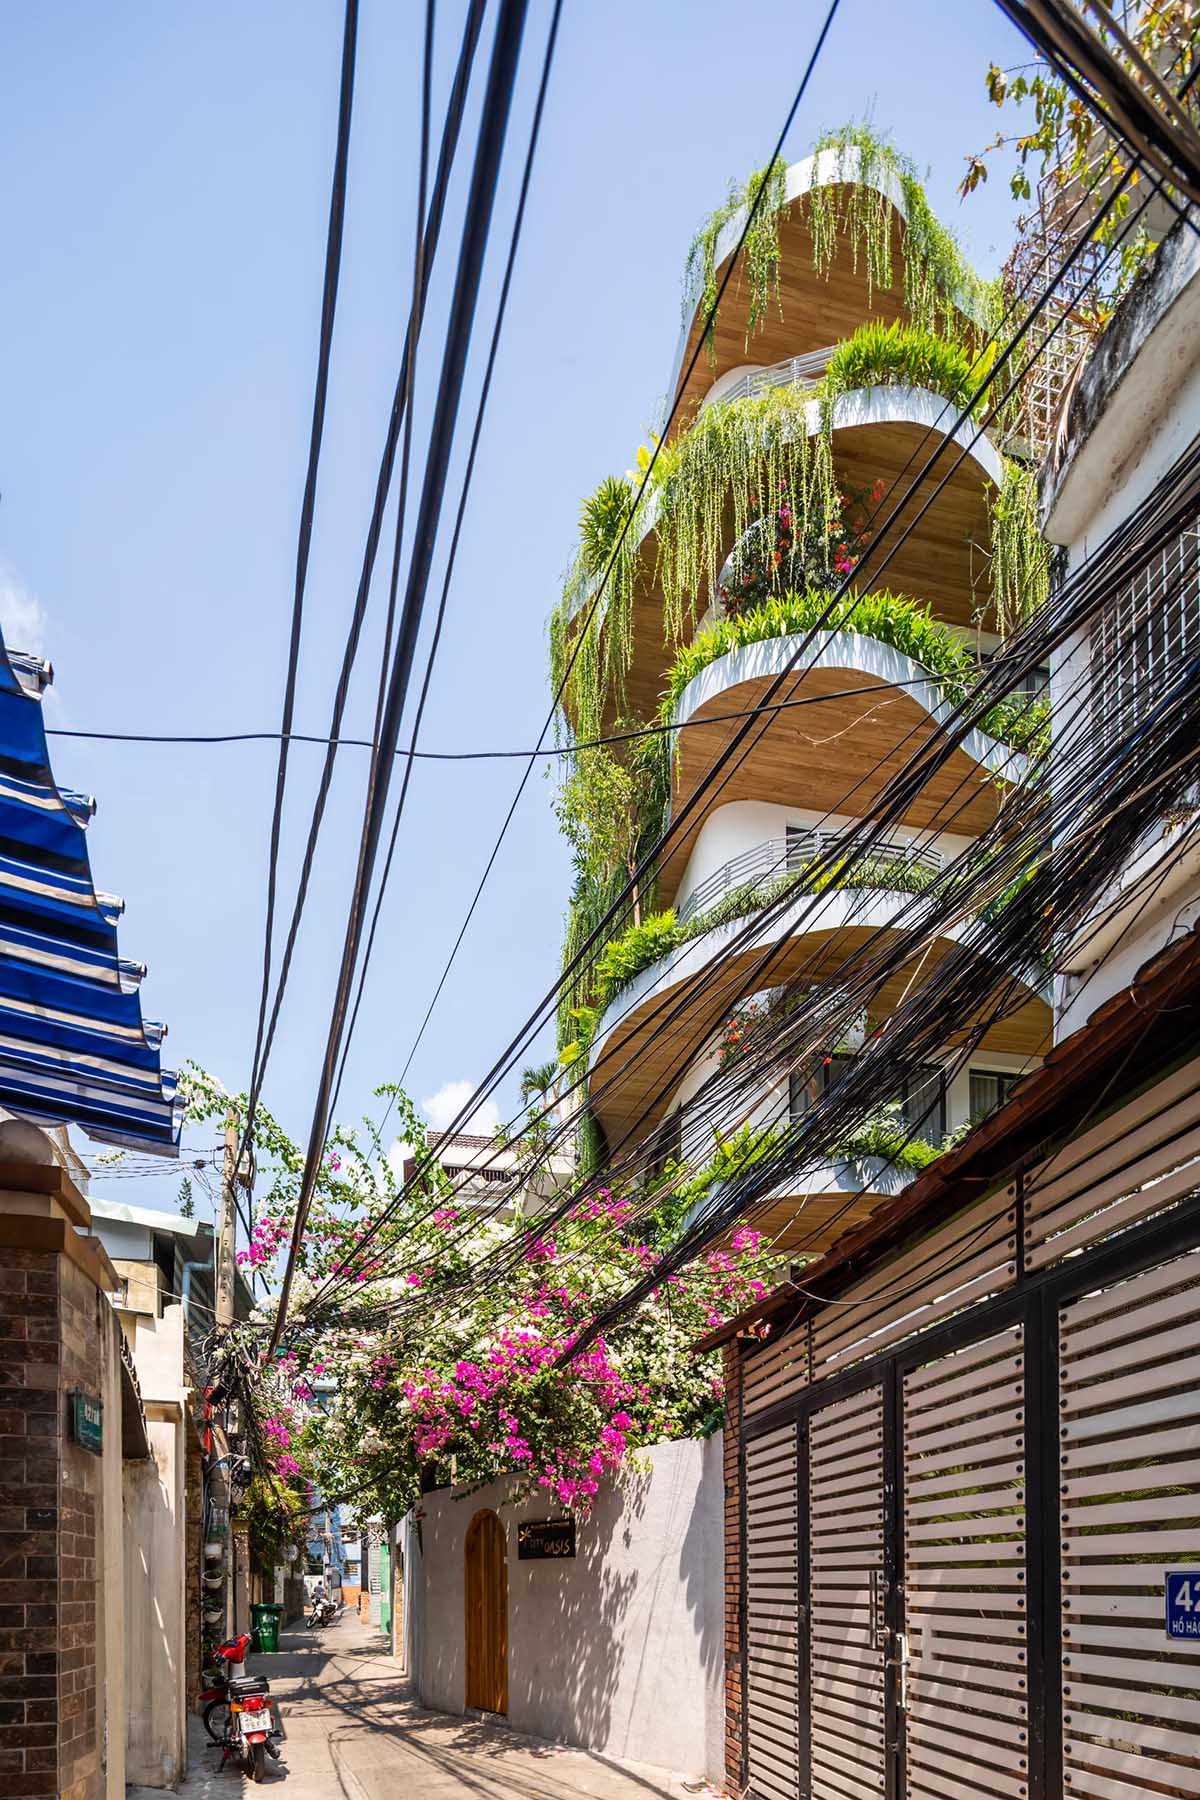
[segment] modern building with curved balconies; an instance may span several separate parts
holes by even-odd
[[[1006,793],[1028,777],[1044,724],[1035,690],[991,708],[896,806],[896,778],[951,720],[1004,632],[1009,571],[1038,547],[1031,477],[1009,413],[984,416],[972,392],[989,359],[989,294],[933,217],[909,168],[857,130],[835,135],[798,164],[769,173],[750,244],[720,293],[762,177],[756,177],[697,237],[663,440],[631,476],[607,480],[584,505],[581,548],[551,628],[556,680],[569,730],[584,743],[617,727],[625,742],[576,756],[560,808],[578,863],[565,951],[568,961],[615,904],[608,953],[576,973],[561,1012],[561,1042],[587,1058],[586,1139],[599,1162],[655,1135],[650,1165],[702,1167],[715,1141],[796,1121],[854,1042],[815,1068],[779,1066],[715,1107],[711,1098],[729,1021],[763,1003],[763,989],[846,980],[856,961],[920,916],[922,890],[1002,819]],[[959,1043],[898,1077],[886,1109],[924,1156],[1000,1101],[1050,1045],[1046,996],[1022,989],[963,1061]],[[784,1251],[819,1253],[908,1181],[918,1162],[873,1155],[870,1135],[828,1149],[759,1206],[755,1220]],[[919,972],[902,964],[873,993],[862,1030],[880,1030]],[[888,824],[865,865],[838,855],[889,795]],[[621,901],[629,874],[672,822],[652,879]],[[920,974],[954,952],[965,921],[924,946]],[[734,732],[755,720],[724,763]]]

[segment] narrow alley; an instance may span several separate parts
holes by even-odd
[[[652,1770],[517,1734],[478,1717],[455,1717],[425,1710],[412,1699],[400,1664],[386,1652],[380,1633],[348,1612],[319,1636],[302,1629],[285,1633],[277,1657],[254,1657],[255,1672],[266,1674],[283,1710],[287,1735],[284,1760],[260,1790],[232,1763],[220,1771],[221,1752],[206,1739],[198,1719],[190,1720],[190,1773],[179,1790],[180,1800],[219,1800],[273,1790],[294,1800],[455,1800],[484,1793],[498,1800],[570,1800],[571,1796],[593,1796],[597,1800],[650,1800],[715,1790],[696,1788]],[[129,1789],[128,1800],[157,1800],[162,1790],[139,1786]]]

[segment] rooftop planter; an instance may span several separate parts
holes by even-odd
[[[669,391],[675,394],[703,321],[716,304],[723,265],[734,251],[755,198],[763,193],[741,253],[740,265],[709,330],[706,361],[726,363],[774,325],[791,337],[803,332],[807,317],[803,303],[811,294],[817,319],[842,303],[851,309],[854,322],[870,313],[956,333],[971,325],[986,334],[998,314],[998,284],[983,283],[971,268],[952,234],[934,218],[913,163],[863,126],[849,125],[820,137],[811,155],[788,167],[781,160],[736,185],[697,233],[688,252],[684,278],[682,331]],[[797,274],[802,257],[817,281],[784,289],[783,273]],[[797,338],[788,351],[813,347]],[[694,375],[683,399],[694,400]]]

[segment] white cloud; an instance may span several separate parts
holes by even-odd
[[[0,625],[6,646],[10,649],[40,656],[45,653],[45,611],[39,599],[27,591],[9,571],[0,567]]]
[[[432,1127],[439,1132],[449,1128],[474,1091],[473,1084],[467,1080],[447,1082],[433,1095],[422,1100],[421,1105]],[[459,1129],[483,1135],[492,1135],[499,1128],[500,1120],[496,1103],[488,1098],[467,1119]]]

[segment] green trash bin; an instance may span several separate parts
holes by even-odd
[[[252,1634],[255,1641],[255,1648],[264,1653],[278,1652],[280,1624],[284,1608],[276,1603],[259,1602],[251,1605]]]

